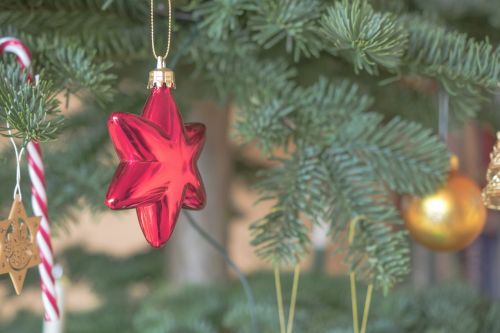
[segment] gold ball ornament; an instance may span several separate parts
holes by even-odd
[[[486,217],[486,209],[482,200],[480,188],[469,178],[458,173],[458,161],[455,156],[451,161],[452,167],[446,184],[434,193],[421,198],[414,197],[409,200],[404,211],[405,223],[412,238],[425,247],[438,251],[456,251],[464,248],[475,240],[484,228]]]

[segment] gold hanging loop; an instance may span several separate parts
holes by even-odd
[[[167,48],[165,53],[162,57],[163,60],[166,60],[170,50],[171,39],[172,29],[172,5],[171,1],[173,0],[168,0],[168,25],[167,44]],[[156,52],[155,46],[154,35],[154,0],[150,0],[150,9],[151,31],[151,40],[152,50],[155,60],[159,57]]]
[[[164,56],[158,56],[156,52],[154,38],[154,0],[150,0],[151,18],[151,39],[152,51],[154,56],[157,61],[156,69],[152,70],[149,74],[149,78],[147,88],[150,89],[154,87],[154,86],[159,87],[165,86],[169,88],[175,88],[175,84],[174,73],[171,69],[165,67],[165,61],[169,53],[171,41],[172,23],[172,6],[171,1],[173,0],[168,0],[168,30],[167,49]]]

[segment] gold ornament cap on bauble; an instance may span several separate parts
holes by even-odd
[[[149,72],[149,79],[147,88],[150,89],[155,86],[160,87],[164,85],[169,88],[175,88],[175,81],[174,72],[170,69],[165,67],[165,63],[162,57],[160,55],[157,59],[157,68]]]
[[[483,230],[486,219],[486,209],[482,201],[480,189],[474,181],[452,169],[457,166],[458,159],[456,157],[451,160],[451,169],[446,183],[434,193],[420,198],[414,197],[405,202],[404,213],[405,223],[412,238],[422,245],[433,250],[442,251],[456,251],[464,248],[475,240]]]

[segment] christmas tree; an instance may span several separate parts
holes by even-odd
[[[217,103],[217,113],[209,116],[222,127],[228,120],[229,109],[235,112],[231,128],[232,139],[241,145],[257,147],[263,160],[271,161],[272,167],[259,168],[257,185],[261,195],[260,201],[273,200],[272,210],[252,226],[252,245],[259,256],[277,268],[297,264],[311,248],[310,225],[327,225],[330,238],[346,252],[350,268],[376,289],[387,292],[408,275],[410,263],[408,238],[393,194],[420,196],[432,192],[445,181],[449,164],[448,149],[437,137],[437,93],[444,90],[449,96],[452,119],[458,122],[475,117],[489,121],[495,118],[486,111],[500,82],[500,51],[496,48],[499,8],[493,1],[462,0],[458,1],[310,0],[180,0],[174,2],[174,19],[173,43],[167,66],[174,69],[177,79],[176,97],[187,114],[195,102],[210,100]],[[24,0],[3,0],[0,4],[0,36],[14,36],[24,41],[32,50],[35,72],[41,76],[38,85],[25,85],[27,73],[19,75],[20,68],[13,57],[4,54],[0,62],[0,96],[1,134],[9,136],[9,128],[18,142],[41,141],[44,147],[46,168],[52,175],[48,180],[49,208],[58,227],[74,221],[78,205],[89,206],[95,211],[104,210],[103,199],[116,165],[105,124],[111,111],[139,112],[144,101],[147,73],[157,62],[151,54],[149,2],[133,0]],[[168,6],[159,0],[154,8],[156,48],[166,45]],[[10,184],[15,173],[11,149],[6,147],[2,152],[4,164],[0,170],[1,184]],[[253,180],[256,168],[238,154],[230,160],[212,164],[209,173],[239,161],[243,166],[236,171],[251,170]],[[212,230],[212,237],[224,240],[224,221],[211,219],[202,224],[222,223],[222,229]],[[77,112],[62,115],[63,103],[71,103],[76,100],[80,102]],[[357,224],[356,239],[348,246],[346,232],[355,220]],[[3,206],[9,206],[11,193],[10,189],[0,193]],[[230,212],[226,201],[218,207],[223,217]],[[230,153],[223,138],[219,147],[223,154]],[[213,194],[217,200],[225,200],[225,194]],[[55,98],[64,94],[65,101]]]

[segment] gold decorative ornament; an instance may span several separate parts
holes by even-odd
[[[455,156],[451,159],[451,170],[448,177],[447,183],[434,193],[421,198],[414,197],[405,203],[404,215],[405,223],[412,238],[422,245],[433,250],[442,251],[456,251],[464,248],[475,240],[484,228],[486,217],[486,209],[482,201],[480,189],[471,179],[458,173],[458,160]]]
[[[164,85],[170,88],[175,88],[175,84],[174,73],[171,69],[165,67],[165,61],[161,56],[157,56],[157,68],[149,72],[149,77],[147,89],[151,89],[155,86],[160,87]]]
[[[40,263],[40,259],[36,242],[36,235],[41,221],[41,217],[28,217],[22,202],[19,197],[15,197],[8,219],[0,221],[0,274],[9,274],[15,289],[18,296],[21,293],[26,275],[28,269],[37,265]]]
[[[497,141],[490,156],[490,164],[489,164],[486,176],[487,183],[486,187],[482,190],[482,196],[484,203],[487,207],[491,209],[500,210],[500,132],[497,132]]]

